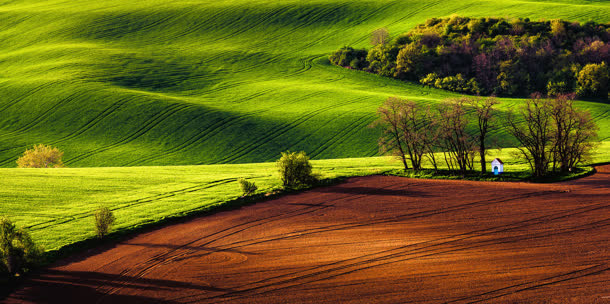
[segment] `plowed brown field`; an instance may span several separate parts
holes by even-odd
[[[576,181],[556,184],[539,184],[426,180],[381,176],[353,178],[342,184],[318,189],[165,227],[121,242],[71,257],[30,278],[21,288],[6,299],[7,303],[301,303],[490,303],[610,303],[610,166],[597,167],[598,174]]]

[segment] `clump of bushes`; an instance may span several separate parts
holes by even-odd
[[[14,223],[6,217],[0,217],[0,276],[4,278],[9,279],[15,275],[25,273],[42,262],[43,248],[35,244],[28,232],[22,229],[18,229]]]
[[[276,162],[279,172],[280,178],[285,188],[297,188],[313,184],[319,179],[312,173],[312,166],[308,157],[304,151],[298,152],[292,152],[288,151],[283,153],[282,151],[280,159]]]
[[[432,18],[407,33],[401,34],[391,40],[387,38],[387,33],[375,32],[372,37],[376,44],[369,51],[343,47],[329,56],[331,63],[403,80],[418,81],[429,86],[464,93],[503,96],[526,96],[535,92],[553,96],[574,92],[583,97],[608,98],[608,64],[610,64],[610,24],[591,22],[581,23],[561,20],[541,21],[532,21],[527,18],[475,18],[454,16],[446,19]]]
[[[111,210],[107,207],[101,207],[97,209],[94,216],[95,220],[95,228],[97,236],[101,239],[107,235],[110,231],[116,219],[114,215]]]
[[[367,51],[364,49],[355,49],[346,46],[332,53],[329,57],[330,62],[335,65],[357,69],[362,69],[366,67],[366,63]]]
[[[40,144],[35,146],[31,149],[26,150],[22,156],[17,160],[17,164],[19,168],[57,168],[64,167],[62,160],[63,152],[56,148],[48,145]]]
[[[240,185],[240,187],[244,196],[247,196],[253,194],[258,188],[255,184],[254,182],[251,182],[243,178],[240,178],[239,177],[238,182]]]

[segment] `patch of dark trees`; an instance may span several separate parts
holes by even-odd
[[[610,55],[610,24],[601,24],[591,21],[583,23],[560,20],[534,21],[527,19],[453,17],[444,19],[432,18],[408,32],[391,39],[386,29],[378,29],[372,33],[371,42],[374,46],[369,50],[344,47],[332,53],[329,57],[331,64],[369,72],[406,81],[417,81],[425,85],[457,92],[479,95],[514,96],[528,96],[536,91],[551,96],[575,92],[579,97],[608,98],[608,87]]]

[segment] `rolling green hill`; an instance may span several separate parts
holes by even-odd
[[[52,144],[65,151],[64,162],[71,167],[246,163],[275,160],[283,150],[306,150],[314,159],[373,156],[377,154],[377,131],[366,127],[375,119],[375,109],[389,96],[396,95],[426,103],[435,103],[454,94],[329,65],[326,55],[344,45],[365,47],[371,30],[385,26],[394,34],[402,33],[431,17],[442,17],[451,15],[520,17],[610,22],[610,3],[605,1],[486,1],[424,0],[378,1],[334,0],[304,1],[228,0],[127,1],[107,0],[64,1],[15,0],[0,3],[0,116],[0,167],[14,167],[16,158],[29,146],[40,143]],[[610,104],[597,102],[579,102],[581,106],[590,109],[600,127],[601,140],[610,140]],[[503,147],[515,144],[500,128],[493,134]],[[505,99],[502,108],[511,107],[521,101]]]

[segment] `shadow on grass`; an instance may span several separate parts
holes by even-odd
[[[62,247],[58,249],[45,252],[40,268],[22,276],[7,278],[0,275],[0,301],[6,298],[23,284],[26,278],[42,274],[43,268],[66,257],[80,253],[78,256],[74,256],[78,261],[114,248],[116,244],[134,236],[135,234],[144,233],[167,226],[188,221],[194,218],[226,211],[235,210],[245,206],[276,199],[284,195],[295,194],[317,187],[321,187],[339,184],[346,178],[339,178],[325,179],[318,181],[315,185],[301,186],[297,189],[274,189],[267,193],[260,193],[232,200],[204,206],[200,208],[174,214],[157,221],[146,222],[131,227],[114,230],[104,238],[100,239],[93,237],[76,242]],[[120,303],[131,303],[140,302],[147,303],[146,299],[132,299],[126,298],[125,300],[117,299]]]

